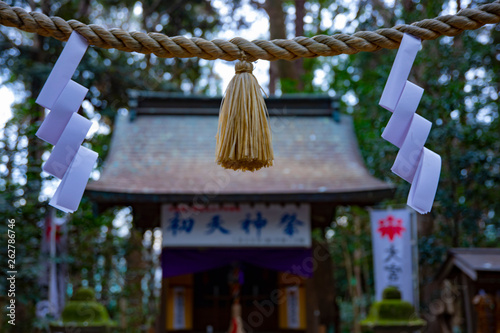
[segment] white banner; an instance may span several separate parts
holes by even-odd
[[[174,287],[173,290],[174,295],[173,300],[173,319],[174,317],[173,324],[173,329],[186,329],[185,308],[185,297],[186,295],[184,287]]]
[[[287,328],[299,328],[300,324],[300,308],[299,304],[300,299],[299,292],[299,288],[296,286],[290,286],[286,288],[287,313]]]
[[[370,212],[371,218],[371,224],[375,281],[376,300],[381,300],[383,290],[389,286],[394,286],[398,287],[402,295],[402,299],[413,304],[414,300],[413,290],[413,268],[411,214],[409,210],[405,209],[398,210],[373,210]]]
[[[202,246],[213,247],[311,247],[310,205],[290,205],[222,205],[211,205],[204,207],[162,205],[162,223],[163,247],[198,247]]]

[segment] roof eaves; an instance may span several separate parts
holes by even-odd
[[[346,204],[372,205],[394,195],[395,187],[388,187],[379,189],[349,192],[325,193],[263,193],[227,194],[227,193],[215,195],[201,193],[197,194],[189,193],[170,193],[166,194],[144,193],[131,193],[102,191],[95,189],[87,189],[85,194],[96,201],[103,202],[126,204],[141,203],[182,203],[203,204],[232,202],[236,203],[249,202],[256,202],[279,203],[287,202],[318,203],[330,203],[339,205]]]

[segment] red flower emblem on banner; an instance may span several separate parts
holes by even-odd
[[[386,218],[379,220],[379,226],[377,230],[380,234],[383,239],[386,235],[392,243],[396,235],[402,238],[402,233],[407,230],[402,226],[403,221],[401,218],[395,219],[393,215],[388,215]]]

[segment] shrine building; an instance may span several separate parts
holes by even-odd
[[[246,332],[328,332],[338,327],[339,315],[336,305],[332,262],[325,246],[312,240],[311,230],[328,228],[334,217],[338,205],[373,205],[394,194],[394,187],[370,175],[361,158],[351,117],[340,113],[338,101],[332,97],[303,95],[267,98],[275,157],[274,166],[253,172],[225,170],[215,163],[215,138],[221,97],[190,96],[153,92],[131,91],[129,113],[117,116],[110,148],[100,179],[87,185],[86,195],[97,205],[99,211],[116,206],[128,206],[132,209],[134,227],[143,230],[161,227],[163,247],[161,258],[163,277],[158,332],[227,332],[231,319],[231,306],[236,300],[241,306],[241,318]]]

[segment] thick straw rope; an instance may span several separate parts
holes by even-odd
[[[354,54],[362,51],[371,52],[384,48],[391,49],[398,48],[404,32],[426,40],[433,40],[443,35],[454,36],[464,31],[477,29],[486,24],[500,23],[500,0],[491,3],[483,5],[475,9],[464,9],[455,15],[447,15],[416,22],[410,25],[403,25],[372,31],[360,31],[351,35],[339,34],[331,36],[321,35],[310,38],[304,37],[297,37],[291,40],[255,40],[251,42],[239,37],[234,38],[229,41],[218,39],[210,41],[200,38],[171,37],[158,33],[129,32],[114,28],[109,30],[97,25],[86,25],[76,20],[67,21],[58,17],[50,17],[38,12],[27,12],[20,8],[13,8],[0,0],[0,24],[17,28],[24,31],[52,37],[65,42],[74,29],[86,38],[91,45],[108,49],[113,48],[123,51],[148,54],[152,53],[159,57],[166,58],[176,57],[181,58],[197,57],[209,60],[219,59],[230,60],[240,59],[245,52],[248,61],[259,59],[274,61],[279,59],[292,60],[304,57],[332,56],[342,54]]]

